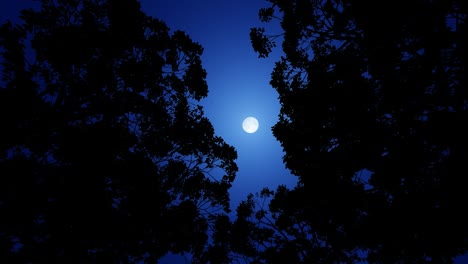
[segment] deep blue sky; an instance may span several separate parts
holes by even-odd
[[[274,65],[281,54],[279,48],[267,59],[259,59],[251,47],[249,33],[251,27],[267,26],[274,31],[280,31],[278,24],[274,25],[261,23],[258,18],[258,12],[261,7],[266,7],[268,3],[263,0],[238,0],[234,1],[190,0],[142,0],[142,7],[149,14],[165,21],[171,29],[183,30],[204,47],[203,64],[207,72],[207,79],[209,90],[208,97],[202,101],[207,117],[211,120],[217,134],[222,137],[229,144],[235,147],[238,153],[237,163],[240,168],[230,192],[232,209],[250,193],[258,192],[264,187],[275,188],[282,183],[292,188],[298,180],[286,170],[282,160],[283,153],[280,144],[272,135],[271,128],[277,121],[280,107],[275,90],[269,85],[270,75]],[[252,134],[245,133],[242,128],[242,121],[249,116],[253,116],[257,118],[260,124],[258,131]],[[165,264],[185,262],[183,258],[175,256],[170,256],[160,261]]]
[[[231,190],[231,197],[233,206],[246,197],[248,193],[260,191],[263,186],[274,188],[280,184],[285,184],[291,187],[295,185],[297,179],[286,170],[282,161],[282,150],[280,144],[272,135],[271,128],[277,121],[280,107],[277,98],[277,92],[269,86],[270,75],[275,62],[280,57],[279,49],[269,59],[261,59],[254,53],[250,43],[249,32],[251,27],[260,26],[272,26],[260,22],[257,15],[260,7],[266,7],[268,3],[263,0],[239,0],[235,1],[189,0],[142,0],[142,7],[149,14],[165,21],[171,29],[177,29],[182,30],[189,34],[193,40],[200,43],[204,48],[204,54],[202,58],[203,65],[207,71],[207,79],[209,90],[208,97],[202,101],[207,117],[211,120],[217,134],[225,139],[228,144],[232,145],[237,149],[239,172]],[[243,119],[249,116],[254,116],[259,120],[260,126],[258,131],[252,135],[243,131],[241,126]],[[270,29],[279,31],[278,25]]]

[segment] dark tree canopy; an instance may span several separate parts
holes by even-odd
[[[284,55],[273,70],[270,84],[278,92],[281,108],[278,122],[272,129],[283,148],[285,166],[300,179],[297,187],[291,190],[281,187],[274,193],[268,190],[262,191],[257,198],[251,196],[240,207],[232,228],[240,229],[227,239],[235,251],[252,262],[271,263],[352,263],[363,259],[371,263],[417,263],[429,260],[445,263],[468,251],[468,196],[466,180],[468,157],[468,109],[467,66],[468,6],[467,1],[371,1],[337,0],[268,0],[270,6],[259,11],[260,19],[265,22],[278,19],[284,32],[267,32],[262,28],[252,28],[251,33],[252,46],[260,57],[267,57],[280,39]],[[256,202],[271,199],[268,207]],[[237,240],[243,247],[235,247]]]
[[[2,80],[0,90],[0,118],[2,122],[0,135],[0,263],[85,263],[89,262],[116,263],[137,261],[145,258],[151,263],[168,253],[188,252],[197,256],[207,249],[209,229],[220,212],[229,210],[228,190],[237,172],[235,149],[216,136],[198,101],[207,95],[206,73],[201,64],[202,47],[180,31],[170,31],[163,21],[144,15],[137,0],[120,1],[116,0],[42,0],[41,10],[25,10],[21,13],[22,23],[17,25],[8,22],[0,27],[0,41]]]

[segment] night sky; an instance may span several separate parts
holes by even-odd
[[[219,1],[203,0],[199,1],[179,0],[164,0],[160,1],[144,0],[141,7],[149,14],[166,22],[170,28],[182,30],[189,34],[193,40],[198,42],[204,47],[203,64],[208,74],[207,79],[209,90],[208,98],[203,99],[202,104],[205,108],[206,115],[211,121],[215,129],[216,134],[224,138],[227,143],[235,147],[238,153],[238,161],[239,171],[231,191],[232,208],[249,193],[255,193],[265,187],[276,188],[279,184],[283,184],[293,188],[297,179],[288,172],[282,162],[282,150],[280,144],[272,135],[271,128],[277,120],[280,107],[275,90],[269,86],[270,74],[276,61],[279,57],[281,51],[278,47],[273,55],[266,59],[259,59],[252,49],[249,36],[250,27],[265,26],[271,27],[270,24],[261,23],[257,16],[259,8],[266,6],[264,0]],[[242,121],[249,116],[255,116],[259,121],[260,125],[257,133],[249,134],[242,130]],[[276,28],[269,29],[280,32],[278,24]]]
[[[235,147],[238,153],[237,163],[240,168],[230,192],[231,196],[231,208],[235,214],[236,205],[250,193],[258,192],[264,187],[275,189],[277,185],[284,184],[292,188],[296,182],[296,177],[292,176],[285,167],[282,161],[283,152],[279,143],[272,135],[271,128],[277,121],[280,106],[277,97],[277,92],[269,86],[270,74],[275,62],[281,54],[278,47],[268,59],[259,59],[252,49],[249,36],[250,27],[265,26],[271,27],[271,23],[267,24],[258,21],[258,10],[266,5],[263,0],[218,1],[204,0],[199,1],[181,0],[168,0],[156,1],[146,0],[141,2],[143,8],[149,14],[164,20],[171,29],[178,29],[187,32],[193,40],[198,42],[204,47],[203,64],[208,74],[207,79],[209,90],[209,96],[202,101],[206,115],[211,121],[215,129],[216,134],[224,138],[227,143]],[[259,129],[253,134],[246,133],[242,128],[242,121],[249,116],[255,116],[259,122]],[[175,259],[184,260],[175,256],[165,259],[161,259],[161,263],[173,263]],[[270,30],[280,31],[279,25]]]
[[[280,107],[276,92],[269,84],[270,74],[281,53],[281,49],[277,48],[267,59],[259,59],[252,49],[249,36],[250,27],[265,26],[271,30],[280,31],[279,25],[271,29],[272,23],[261,23],[258,19],[258,9],[266,6],[264,0],[215,1],[209,0],[192,1],[188,0],[141,0],[142,8],[147,14],[162,20],[173,30],[184,30],[193,40],[201,44],[204,48],[202,63],[207,72],[208,96],[201,101],[207,116],[214,127],[216,135],[220,136],[229,144],[236,148],[238,155],[236,162],[239,168],[234,184],[230,190],[232,215],[240,201],[244,200],[248,194],[258,192],[265,186],[273,189],[282,184],[293,188],[298,179],[289,173],[282,161],[283,153],[280,144],[272,135],[271,128],[277,121]],[[16,22],[19,9],[36,5],[32,0],[0,2],[0,16],[4,22],[7,18]],[[242,129],[242,121],[249,116],[257,117],[260,127],[255,133],[249,134]],[[161,261],[161,263],[175,263],[173,257]],[[176,258],[177,262],[184,259]]]
[[[202,100],[206,115],[215,127],[215,133],[237,149],[238,157],[237,162],[239,170],[231,191],[231,209],[235,209],[238,203],[250,193],[259,192],[264,186],[274,189],[281,183],[293,188],[297,178],[291,175],[282,162],[283,153],[280,144],[272,135],[271,128],[277,121],[280,107],[275,90],[269,86],[270,74],[281,53],[279,46],[267,59],[259,59],[252,49],[249,37],[249,31],[251,27],[266,26],[269,32],[280,32],[279,25],[261,23],[258,18],[258,10],[266,5],[264,0],[215,1],[211,0],[142,0],[142,7],[147,14],[162,19],[173,30],[183,30],[195,41],[200,43],[204,48],[202,63],[208,74],[207,79],[209,91],[208,97]],[[20,9],[34,5],[33,0],[23,0],[19,1],[0,1],[0,22],[10,19],[17,21],[16,17]],[[255,116],[260,124],[258,131],[251,135],[242,130],[242,121],[249,116]],[[458,258],[456,263],[468,263],[468,257]],[[160,263],[174,263],[174,258],[167,258]]]
[[[232,209],[250,193],[255,193],[264,187],[275,188],[282,183],[293,188],[297,178],[291,175],[282,162],[283,153],[280,144],[272,135],[271,128],[277,121],[280,107],[276,91],[269,86],[270,74],[275,62],[282,53],[279,47],[268,59],[259,59],[252,49],[249,36],[250,27],[266,26],[271,30],[281,31],[278,24],[276,28],[271,28],[272,24],[261,23],[258,19],[258,10],[266,5],[263,0],[219,1],[203,0],[199,1],[179,0],[141,1],[143,11],[164,21],[171,30],[183,30],[195,41],[201,44],[204,48],[202,63],[207,72],[207,80],[209,91],[208,97],[201,101],[206,115],[210,120],[217,135],[222,137],[227,143],[235,147],[238,153],[237,163],[239,171],[231,191]],[[0,3],[2,22],[8,19],[16,21],[20,9],[36,5],[32,0],[7,3],[3,1]],[[249,116],[255,116],[259,122],[259,129],[252,135],[242,130],[242,121]]]

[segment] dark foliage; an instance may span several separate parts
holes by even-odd
[[[279,18],[283,30],[281,34],[284,56],[277,62],[271,77],[271,84],[278,92],[281,105],[279,121],[273,128],[274,135],[282,145],[285,153],[284,161],[288,169],[299,178],[299,185],[291,191],[281,186],[275,193],[265,189],[255,200],[252,196],[239,208],[243,211],[234,222],[241,229],[231,236],[233,250],[253,262],[270,263],[352,263],[363,260],[373,263],[418,263],[430,260],[445,263],[468,251],[468,216],[465,211],[468,201],[466,179],[468,156],[468,110],[467,65],[468,7],[465,1],[401,1],[297,0],[293,1],[269,0],[271,7],[260,10],[260,19],[267,22]],[[277,32],[266,33],[261,27],[251,30],[252,45],[261,57],[267,57],[278,38]],[[269,209],[257,202],[270,200]],[[240,240],[242,247],[234,247]]]
[[[98,0],[87,1],[71,0],[43,1],[40,10],[23,10],[21,24],[5,23],[0,29],[2,80],[0,90],[0,118],[2,122],[0,135],[0,262],[5,263],[110,263],[135,262],[144,259],[151,263],[169,252],[199,255],[208,248],[209,225],[223,223],[212,221],[218,213],[229,208],[228,190],[237,172],[235,149],[216,136],[198,101],[207,95],[206,73],[201,64],[202,47],[180,31],[171,32],[163,22],[141,13],[138,1]]]

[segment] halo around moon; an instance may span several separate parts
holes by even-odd
[[[245,132],[250,133],[254,133],[258,130],[259,124],[258,120],[254,117],[248,117],[246,118],[245,118],[242,124],[242,126]]]

